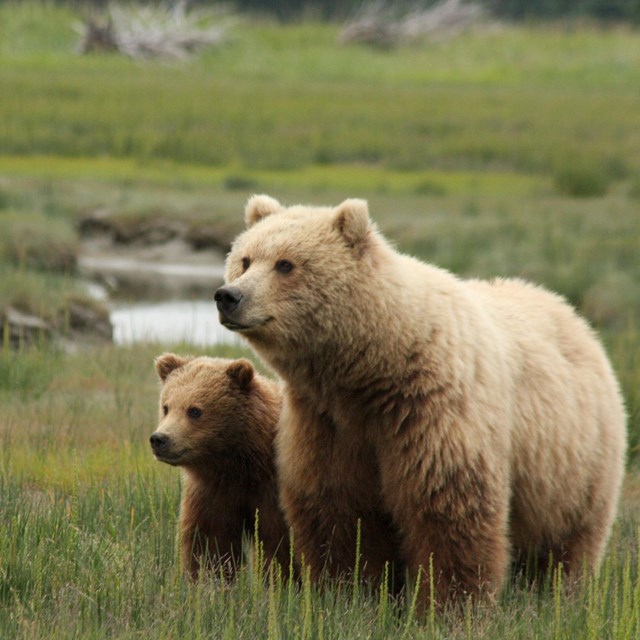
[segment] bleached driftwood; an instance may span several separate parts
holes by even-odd
[[[188,9],[186,0],[180,0],[172,4],[139,6],[111,4],[108,8],[105,16],[100,20],[91,17],[77,30],[81,31],[80,52],[115,50],[134,58],[185,58],[190,54],[201,49],[222,44],[227,40],[229,21],[221,21],[218,13],[207,9],[192,10]]]

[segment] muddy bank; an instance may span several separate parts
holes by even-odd
[[[233,338],[218,324],[213,295],[223,281],[225,259],[234,231],[206,222],[171,221],[167,216],[124,217],[99,210],[82,217],[76,226],[77,238],[73,242],[72,263],[63,271],[82,284],[57,305],[59,310],[47,309],[48,313],[36,312],[37,304],[25,304],[20,300],[7,300],[0,304],[0,322],[4,342],[14,348],[50,341],[71,349],[84,345],[108,342],[125,343],[147,340],[201,344],[233,342]]]
[[[105,210],[98,210],[82,218],[77,227],[81,239],[78,266],[81,275],[104,286],[110,298],[140,297],[146,299],[158,299],[176,297],[211,296],[223,279],[223,264],[233,236],[231,230],[216,225],[168,219],[164,216],[149,216],[132,220],[114,215]]]
[[[16,308],[10,305],[0,310],[0,322],[3,329],[3,342],[7,342],[10,347],[16,349],[52,341],[68,349],[78,344],[98,344],[113,341],[113,327],[109,311],[100,301],[78,296],[66,301],[61,316],[46,320],[39,316]]]
[[[113,242],[108,238],[92,238],[82,240],[78,261],[78,270],[81,276],[104,287],[108,298],[117,300],[141,298],[147,300],[156,300],[174,298],[213,297],[213,292],[222,283],[224,276],[224,252],[214,249],[195,251],[181,239],[175,239],[154,245],[138,246],[123,246]]]

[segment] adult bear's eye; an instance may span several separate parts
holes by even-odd
[[[202,410],[196,407],[191,407],[187,409],[187,414],[190,418],[195,419],[201,418],[202,414]]]
[[[162,406],[163,415],[165,416],[167,415],[169,410],[168,405],[167,406],[166,404]]]
[[[243,257],[242,260],[242,265],[243,271],[246,271],[249,267],[251,263],[251,261],[249,257]]]
[[[276,261],[275,268],[277,272],[284,273],[288,273],[292,271],[294,267],[293,263],[288,260],[283,260]]]

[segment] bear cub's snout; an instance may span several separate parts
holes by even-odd
[[[169,444],[169,437],[165,434],[154,432],[150,437],[150,444],[153,451],[155,453],[161,452],[164,448],[165,450]]]

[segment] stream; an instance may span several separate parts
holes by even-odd
[[[240,337],[220,325],[213,297],[216,290],[223,283],[224,271],[224,256],[215,252],[189,252],[179,246],[163,247],[163,251],[107,252],[89,244],[84,246],[79,259],[79,268],[91,295],[107,304],[113,329],[113,339],[115,344],[129,344],[137,342],[157,342],[167,344],[184,343],[199,346],[208,346],[218,344],[241,344]]]
[[[237,336],[219,324],[217,311],[213,299],[209,301],[172,300],[161,302],[115,304],[112,308],[110,317],[114,330],[113,338],[115,344],[129,344],[137,342],[156,342],[170,344],[180,342],[200,346],[207,346],[217,344],[236,344],[240,342]]]

